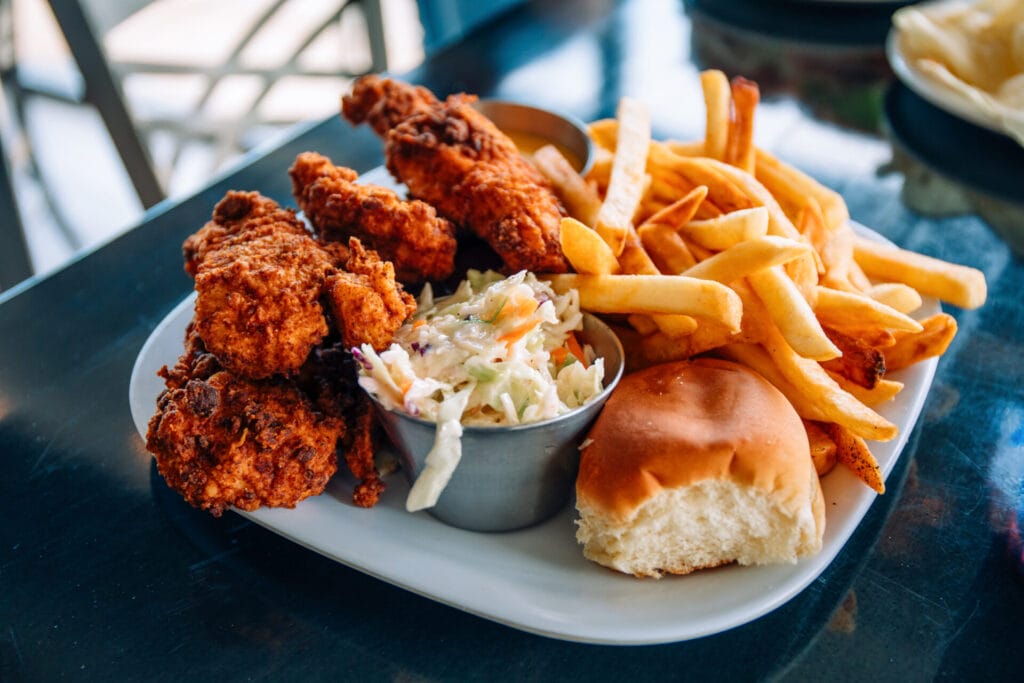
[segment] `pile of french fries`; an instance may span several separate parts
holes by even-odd
[[[622,335],[633,367],[712,353],[748,366],[779,388],[805,422],[816,470],[823,476],[839,461],[877,492],[884,492],[883,474],[864,440],[891,440],[898,428],[873,409],[898,394],[903,384],[884,375],[945,351],[956,332],[955,319],[942,313],[918,321],[911,315],[930,296],[966,309],[981,306],[987,295],[982,272],[890,246],[854,233],[842,196],[753,145],[753,129],[759,95],[756,83],[711,70],[701,75],[706,111],[705,140],[684,143],[653,141],[646,109],[626,97],[620,103],[616,118],[592,123],[589,131],[599,151],[588,177],[579,176],[553,146],[536,151],[533,159],[560,195],[570,215],[561,224],[561,247],[576,273],[544,276],[556,291],[578,290],[582,309],[622,317],[634,332]]]

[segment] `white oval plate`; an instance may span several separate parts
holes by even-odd
[[[238,513],[277,533],[337,561],[399,587],[462,610],[522,630],[563,640],[609,644],[651,644],[680,641],[717,633],[750,621],[782,605],[814,580],[837,555],[877,496],[841,465],[822,480],[828,519],[821,553],[792,565],[753,567],[731,566],[658,580],[640,580],[605,569],[584,559],[575,541],[574,510],[568,508],[542,525],[516,532],[493,534],[464,531],[442,524],[423,512],[411,514],[403,509],[408,486],[400,476],[389,477],[387,490],[376,507],[366,510],[350,504],[353,481],[339,472],[323,495],[303,501],[294,509],[267,509]],[[164,382],[155,374],[164,364],[173,364],[182,351],[185,329],[193,314],[194,294],[186,298],[158,325],[139,352],[130,380],[129,397],[134,423],[143,436]],[[935,372],[938,359],[930,359],[891,376],[905,383],[905,389],[880,412],[900,427],[898,438],[871,446],[886,476],[891,471],[919,416]],[[941,311],[936,300],[926,300],[918,315],[927,316]]]

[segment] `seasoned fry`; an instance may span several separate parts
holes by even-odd
[[[820,423],[807,420],[803,420],[809,443],[811,457],[817,474],[820,478],[832,470],[837,461],[837,446]]]
[[[837,460],[848,468],[863,482],[879,494],[885,494],[884,478],[877,461],[866,445],[863,438],[850,433],[850,431],[837,424],[824,424],[823,427],[837,447]]]
[[[540,276],[548,281],[556,292],[563,293],[571,289],[579,290],[581,309],[594,312],[607,313],[682,314],[718,322],[735,331],[739,331],[742,315],[742,305],[737,294],[727,286],[717,282],[681,276],[651,275],[588,275],[566,274]]]
[[[834,422],[847,428],[852,433],[866,439],[886,441],[895,437],[898,431],[895,425],[866,406],[840,387],[817,362],[803,357],[796,353],[777,330],[769,328],[769,332],[763,344],[782,375],[802,393],[809,397],[824,416],[824,421]],[[802,415],[811,419],[821,419],[806,415]]]
[[[886,369],[884,357],[880,351],[869,346],[859,339],[842,333],[832,328],[824,327],[825,332],[829,338],[843,352],[841,357],[822,362],[822,367],[832,374],[838,374],[848,379],[852,382],[864,388],[871,389],[875,387],[885,373]]]
[[[757,84],[742,77],[734,77],[731,82],[731,88],[733,107],[733,117],[730,122],[728,143],[724,161],[749,173],[755,173],[755,150],[753,142],[754,115],[759,99],[759,90]]]
[[[725,161],[729,135],[731,98],[731,91],[727,77],[723,72],[716,70],[706,70],[701,73],[701,82],[706,112],[706,129],[702,155]]]
[[[910,286],[900,283],[880,283],[871,287],[866,293],[873,299],[902,313],[910,313],[921,307],[922,301],[920,294]]]
[[[597,275],[618,273],[620,269],[619,263],[609,247],[595,231],[573,218],[566,217],[562,219],[560,226],[560,240],[562,251],[576,272],[580,273]]]
[[[761,270],[786,263],[800,257],[809,251],[810,247],[805,243],[770,235],[760,237],[741,242],[730,248],[706,259],[684,272],[685,276],[707,279],[728,283]]]
[[[545,145],[533,153],[533,163],[549,181],[570,215],[586,225],[593,225],[601,206],[601,201],[594,187],[586,182],[557,148],[552,145]]]
[[[921,323],[898,311],[867,296],[819,286],[817,290],[817,299],[814,309],[815,314],[823,324],[844,327],[876,327],[915,332],[922,331]]]
[[[679,227],[679,232],[688,238],[711,250],[725,250],[739,243],[766,235],[768,224],[768,210],[764,207],[754,207],[747,209],[743,209],[704,220],[691,221]]]
[[[984,275],[979,270],[946,262],[925,255],[876,242],[859,236],[854,236],[854,257],[867,275],[881,280],[901,282],[912,287],[925,296],[932,296],[965,309],[977,308],[985,302],[987,291]]]
[[[923,329],[919,332],[895,332],[896,341],[892,346],[883,350],[887,371],[894,371],[905,368],[927,358],[944,354],[958,330],[956,320],[948,314],[940,313],[921,321]]]
[[[621,270],[625,274],[648,275],[659,275],[660,271],[644,248],[636,232],[630,228],[625,247],[619,259]],[[659,314],[652,316],[652,320],[662,332],[673,337],[684,336],[693,332],[697,326],[697,322],[689,316]]]
[[[797,289],[795,285],[780,266],[775,266],[751,274],[746,278],[758,296],[765,304],[770,316],[789,345],[795,351],[803,357],[818,360],[828,360],[840,356],[841,352],[824,332],[811,307]]]
[[[622,253],[632,221],[644,191],[646,161],[651,140],[650,123],[647,111],[640,103],[625,97],[620,100],[618,111],[618,132],[611,177],[605,197],[595,223],[595,228],[617,257]]]

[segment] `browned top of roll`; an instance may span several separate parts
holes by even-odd
[[[688,486],[709,479],[720,479],[764,490],[793,512],[815,498],[813,473],[806,433],[795,410],[778,390],[751,370],[732,362],[714,359],[701,359],[657,365],[623,378],[592,429],[582,453],[576,493],[581,501],[621,523],[629,520],[641,504],[664,489]],[[814,511],[820,526],[824,512],[820,503]]]

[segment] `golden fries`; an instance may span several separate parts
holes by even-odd
[[[679,276],[651,275],[542,275],[556,292],[563,293],[573,288],[579,292],[581,309],[604,313],[682,314],[721,323],[733,331],[739,331],[742,315],[742,305],[738,296],[733,290],[718,282]]]
[[[584,180],[557,148],[552,145],[546,145],[533,152],[533,162],[551,183],[554,190],[565,206],[570,215],[586,225],[594,225],[602,203],[595,189]]]
[[[896,333],[896,341],[892,346],[883,350],[887,371],[894,371],[907,367],[927,358],[943,354],[956,334],[957,326],[956,320],[947,314],[939,313],[922,321],[922,330],[915,333]]]
[[[572,266],[578,273],[600,275],[617,273],[620,269],[619,262],[603,239],[595,231],[573,218],[563,218],[560,227],[560,239],[562,251]]]
[[[724,161],[749,173],[754,173],[755,163],[755,150],[753,142],[754,113],[759,101],[759,90],[757,84],[741,77],[732,79],[731,88],[734,115],[729,126],[729,138]]]
[[[984,275],[978,270],[950,263],[914,252],[886,245],[856,235],[853,240],[855,260],[869,277],[876,277],[881,280],[901,282],[910,286],[924,295],[934,297],[965,309],[975,309],[985,302],[987,291]]]
[[[685,276],[714,280],[727,283],[768,268],[786,263],[800,257],[811,249],[807,244],[775,236],[766,235],[739,243],[700,262],[684,272]]]
[[[884,479],[881,470],[877,461],[866,445],[864,439],[852,434],[848,430],[837,424],[825,424],[824,428],[837,447],[837,460],[847,466],[862,481],[879,494],[883,494],[885,490]]]
[[[691,221],[680,226],[679,232],[700,245],[712,250],[722,250],[767,234],[768,220],[768,211],[763,207],[754,207],[749,209],[743,209],[704,220]]]
[[[563,236],[566,254],[579,274],[545,276],[556,290],[578,289],[582,309],[628,316],[631,349],[640,355],[629,367],[686,358],[705,353],[731,359],[758,372],[787,398],[806,425],[816,470],[822,476],[840,461],[877,492],[885,490],[881,471],[863,440],[891,440],[898,428],[872,408],[892,400],[904,386],[884,374],[945,352],[956,331],[956,322],[945,314],[919,321],[909,316],[922,306],[922,296],[933,296],[963,307],[978,307],[985,299],[984,277],[977,271],[880,244],[855,235],[842,196],[753,144],[754,116],[759,97],[756,84],[737,78],[730,83],[722,72],[708,71],[700,74],[706,109],[706,131],[703,141],[650,142],[649,121],[625,99],[615,119],[594,122],[589,131],[601,155],[585,182],[562,169],[545,171],[564,197],[596,192],[602,202],[593,229],[568,221]]]
[[[618,125],[614,159],[609,184],[604,200],[598,213],[594,227],[617,257],[623,251],[633,218],[644,192],[646,162],[651,139],[649,118],[646,110],[637,102],[628,98],[622,98],[618,110]]]
[[[703,156],[725,161],[729,135],[731,101],[731,94],[728,79],[723,72],[716,70],[708,70],[701,73],[701,81],[704,97],[706,113],[706,130],[703,148]]]
[[[816,315],[823,324],[839,327],[877,327],[915,332],[922,331],[921,323],[898,311],[867,296],[818,286],[816,303],[814,309]]]

